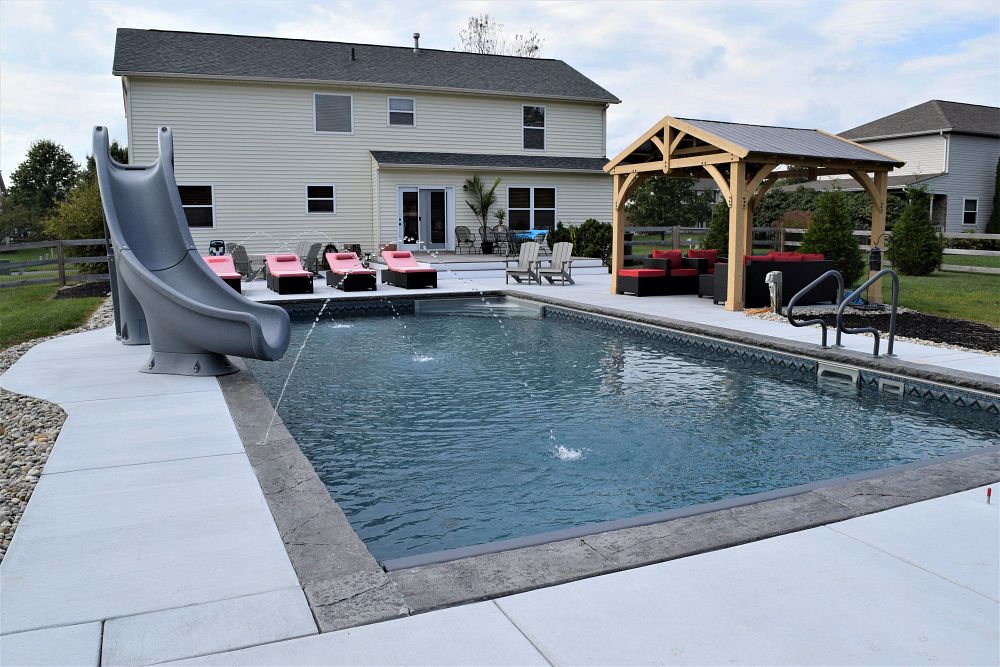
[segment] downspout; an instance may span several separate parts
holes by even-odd
[[[946,134],[943,130],[939,133],[945,141],[944,169],[944,173],[950,173],[950,133]]]

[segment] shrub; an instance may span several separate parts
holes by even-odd
[[[861,251],[855,238],[852,233],[854,229],[844,193],[838,189],[822,193],[817,199],[817,205],[813,218],[813,223],[804,234],[800,250],[804,253],[821,253],[829,260],[833,262],[842,275],[847,286],[855,284],[862,275],[864,268],[864,262]]]
[[[711,218],[707,232],[702,241],[702,248],[709,249],[718,249],[720,257],[728,255],[729,241],[729,207],[724,201],[720,201],[713,209]]]
[[[947,247],[956,249],[1000,251],[1000,240],[987,239],[962,238],[958,239],[952,238],[947,241]],[[966,231],[962,234],[971,234],[976,233],[971,231]]]
[[[943,243],[930,218],[930,207],[931,195],[925,187],[914,187],[907,190],[908,201],[900,219],[893,229],[892,235],[889,241],[887,253],[896,270],[902,274],[918,276],[929,274],[941,264],[943,252]]]
[[[546,237],[550,250],[556,242],[573,242],[572,228],[565,225],[561,221],[557,223],[556,228],[549,233]]]
[[[582,257],[600,257],[605,265],[610,265],[613,230],[611,223],[604,223],[592,218],[570,230],[575,254]]]

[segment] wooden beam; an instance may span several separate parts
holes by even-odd
[[[888,172],[876,172],[872,183],[874,194],[872,198],[872,216],[870,245],[878,247],[884,251],[885,239],[884,237],[886,217]],[[869,301],[876,303],[883,303],[882,288],[882,281],[881,279],[869,288],[868,297]],[[869,271],[869,278],[876,273],[873,271]]]
[[[681,157],[717,153],[719,152],[719,148],[712,145],[707,144],[703,145],[676,149],[671,152],[672,157]]]
[[[704,168],[708,174],[712,177],[727,203],[727,205],[732,205],[732,199],[729,184],[715,165],[705,165]]]
[[[610,171],[611,174],[627,174],[638,173],[662,170],[663,166],[663,161],[655,161],[653,162],[649,162],[630,164],[619,165]]]
[[[765,164],[755,173],[746,186],[746,196],[748,199],[747,204],[752,205],[751,200],[762,183],[773,171],[778,165],[776,164]]]
[[[667,154],[667,150],[664,141],[654,134],[651,138],[652,143],[659,149],[664,156],[668,155]]]
[[[613,176],[614,194],[613,208],[612,263],[611,270],[612,274],[611,287],[611,294],[617,294],[618,274],[624,265],[624,240],[625,218],[625,199],[619,195],[628,191],[627,179],[637,179],[638,177],[634,174],[626,176],[619,174]]]
[[[852,170],[850,173],[853,178],[863,187],[873,201],[873,204],[879,200],[879,194],[874,181],[866,172],[859,170]],[[887,172],[877,172],[876,177],[879,173],[883,173],[887,178]]]
[[[665,149],[661,147],[664,159],[663,164],[663,173],[666,174],[671,170],[671,155],[673,143],[673,137],[674,129],[668,125],[664,129],[664,142]]]
[[[617,175],[623,177],[620,179],[616,178],[616,182],[619,186],[615,189],[614,196],[614,205],[616,206],[620,203],[624,203],[625,195],[629,188],[638,178],[638,174],[636,173],[626,175]]]
[[[728,153],[719,153],[719,154],[671,159],[671,169],[679,169],[709,165],[735,162],[739,160],[738,156]]]
[[[729,209],[729,238],[726,310],[733,311],[743,310],[744,304],[745,266],[743,260],[744,255],[749,254],[750,238],[747,233],[748,221],[746,197],[746,165],[743,161],[731,164],[729,189],[731,203]]]
[[[765,179],[756,192],[753,193],[751,197],[751,207],[755,209],[759,202],[764,196],[777,182],[781,178],[769,178]]]
[[[677,130],[677,135],[669,145],[670,153],[673,153],[677,148],[681,142],[687,135],[684,131]],[[672,131],[674,129],[671,127]]]
[[[605,165],[604,170],[609,173],[614,173],[612,170],[623,160],[640,146],[651,138],[651,136],[658,134],[665,125],[669,117],[664,117],[642,134],[625,149],[622,151]]]

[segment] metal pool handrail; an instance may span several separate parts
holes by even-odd
[[[860,286],[848,297],[842,300],[838,308],[836,321],[838,340],[841,332],[850,334],[873,333],[874,339],[873,357],[879,356],[879,350],[880,334],[879,330],[873,327],[862,327],[850,329],[843,326],[843,312],[850,301],[885,275],[891,276],[893,286],[886,356],[893,356],[893,346],[896,327],[896,319],[898,302],[899,282],[898,276],[892,269],[882,269]]]
[[[817,286],[825,280],[832,276],[836,278],[838,284],[837,299],[838,303],[842,300],[845,286],[842,274],[836,270],[828,270],[794,295],[790,301],[786,311],[789,323],[796,327],[803,327],[815,324],[820,324],[822,331],[822,340],[821,347],[827,348],[827,325],[823,319],[819,318],[797,322],[792,319],[794,306],[799,298]],[[841,331],[838,325],[835,346],[841,346]]]

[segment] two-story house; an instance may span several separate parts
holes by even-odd
[[[932,100],[842,132],[841,136],[906,162],[905,166],[894,172],[890,179],[890,187],[900,188],[914,184],[923,184],[933,194],[932,218],[950,233],[983,230],[991,213],[996,181],[997,162],[1000,157],[1000,108],[937,100]]]
[[[454,248],[456,227],[480,228],[466,202],[463,183],[476,173],[489,184],[501,177],[495,209],[504,208],[511,229],[550,229],[559,221],[575,225],[589,218],[611,221],[611,179],[601,170],[606,161],[606,109],[619,99],[562,61],[448,51],[403,47],[152,30],[118,29],[113,71],[122,81],[131,163],[148,163],[157,159],[156,128],[172,126],[175,139],[175,167],[181,196],[196,243],[204,247],[213,239],[244,243],[252,251],[268,251],[301,239],[361,244],[368,251],[394,242],[402,248]]]

